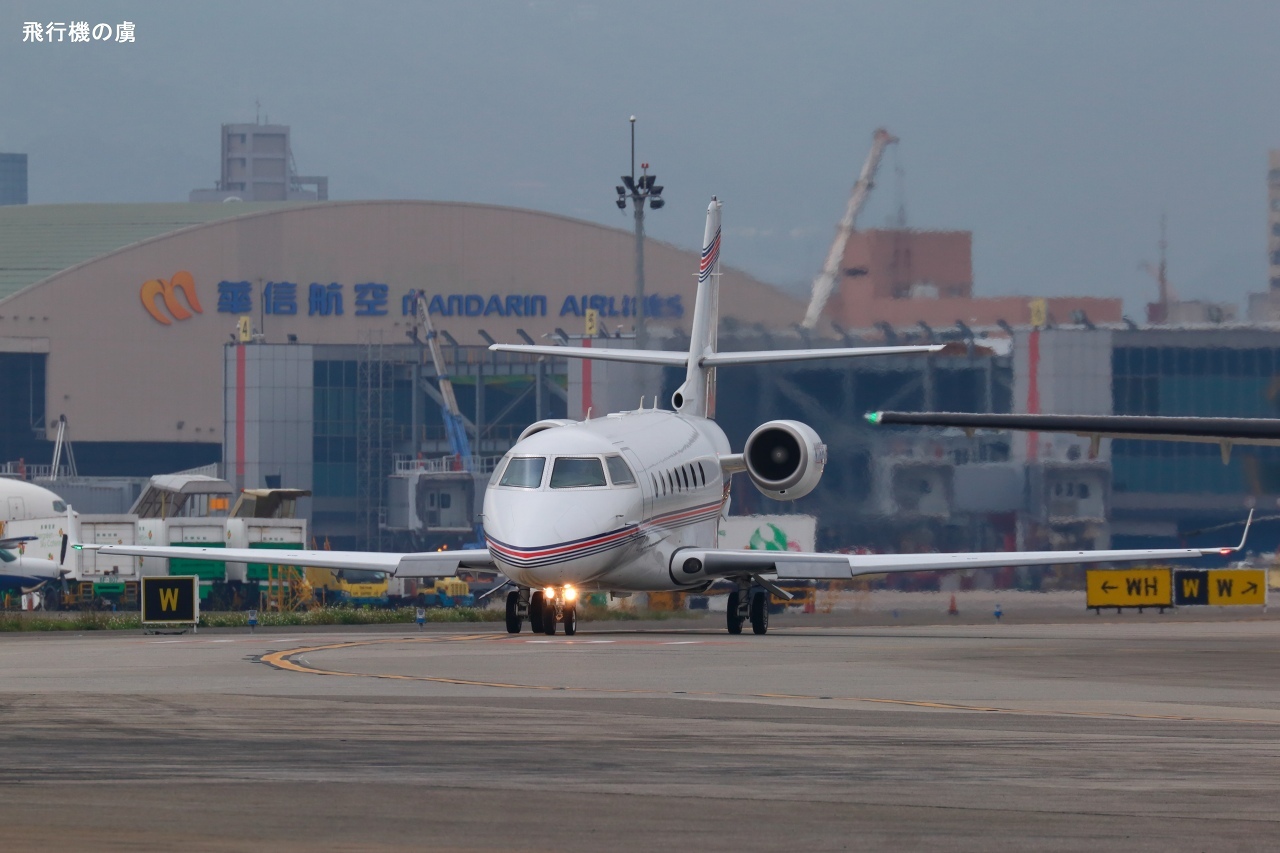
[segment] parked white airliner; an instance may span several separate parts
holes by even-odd
[[[70,527],[73,517],[68,506],[52,491],[20,479],[0,478],[0,592],[29,591],[51,580],[59,580],[66,572],[60,567],[65,555],[65,541],[63,535]]]
[[[781,501],[802,498],[818,484],[828,451],[812,428],[794,420],[772,420],[753,430],[741,453],[734,453],[714,417],[716,367],[729,365],[938,351],[936,346],[880,347],[724,353],[717,351],[721,203],[714,198],[708,208],[689,353],[495,344],[491,350],[686,367],[686,382],[672,395],[672,410],[643,409],[579,421],[547,420],[529,426],[496,469],[484,499],[483,518],[487,549],[402,554],[324,551],[273,551],[278,562],[329,568],[375,570],[401,577],[444,577],[464,568],[501,571],[515,587],[507,594],[507,631],[518,634],[526,617],[534,630],[554,634],[559,623],[568,635],[576,632],[576,599],[582,591],[701,590],[720,578],[736,583],[727,610],[728,632],[738,634],[749,619],[755,634],[767,632],[767,591],[779,592],[773,579],[845,579],[862,575],[921,570],[1177,559],[1232,552],[1235,548],[873,555],[724,550],[717,548],[719,520],[728,513],[730,477],[743,471],[764,494]],[[261,551],[84,544],[108,554],[252,561],[261,559]]]

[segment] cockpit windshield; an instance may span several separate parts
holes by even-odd
[[[572,457],[562,457],[555,460],[550,482],[551,488],[601,487],[606,485],[604,470],[600,460],[593,457],[582,458]]]
[[[500,486],[506,486],[524,488],[538,488],[541,482],[546,460],[542,457],[514,457],[509,460],[499,483]]]
[[[614,486],[629,485],[635,485],[635,479],[629,467],[621,456],[608,456],[605,461],[607,465],[610,479]]]

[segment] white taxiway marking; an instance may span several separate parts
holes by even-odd
[[[550,644],[554,643],[559,644],[610,644],[616,642],[612,640],[581,640],[583,641],[569,640],[560,641],[556,640],[526,640],[526,644]]]

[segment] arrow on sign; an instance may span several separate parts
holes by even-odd
[[[1250,582],[1244,589],[1242,594],[1256,593],[1258,590],[1258,586],[1256,582]]]
[[[1114,585],[1105,580],[1101,586],[1102,591],[1109,592],[1118,588],[1116,585]]]

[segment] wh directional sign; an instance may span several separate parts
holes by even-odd
[[[1179,570],[1174,573],[1175,603],[1180,606],[1189,605],[1203,605],[1234,606],[1247,605],[1261,606],[1266,604],[1267,574],[1266,569],[1225,569],[1221,570]]]
[[[1087,608],[1154,607],[1171,607],[1173,597],[1171,570],[1167,567],[1149,567],[1133,569],[1088,569],[1086,575],[1086,604]]]
[[[141,582],[142,623],[197,623],[199,618],[199,576],[168,576],[164,577],[142,577]]]

